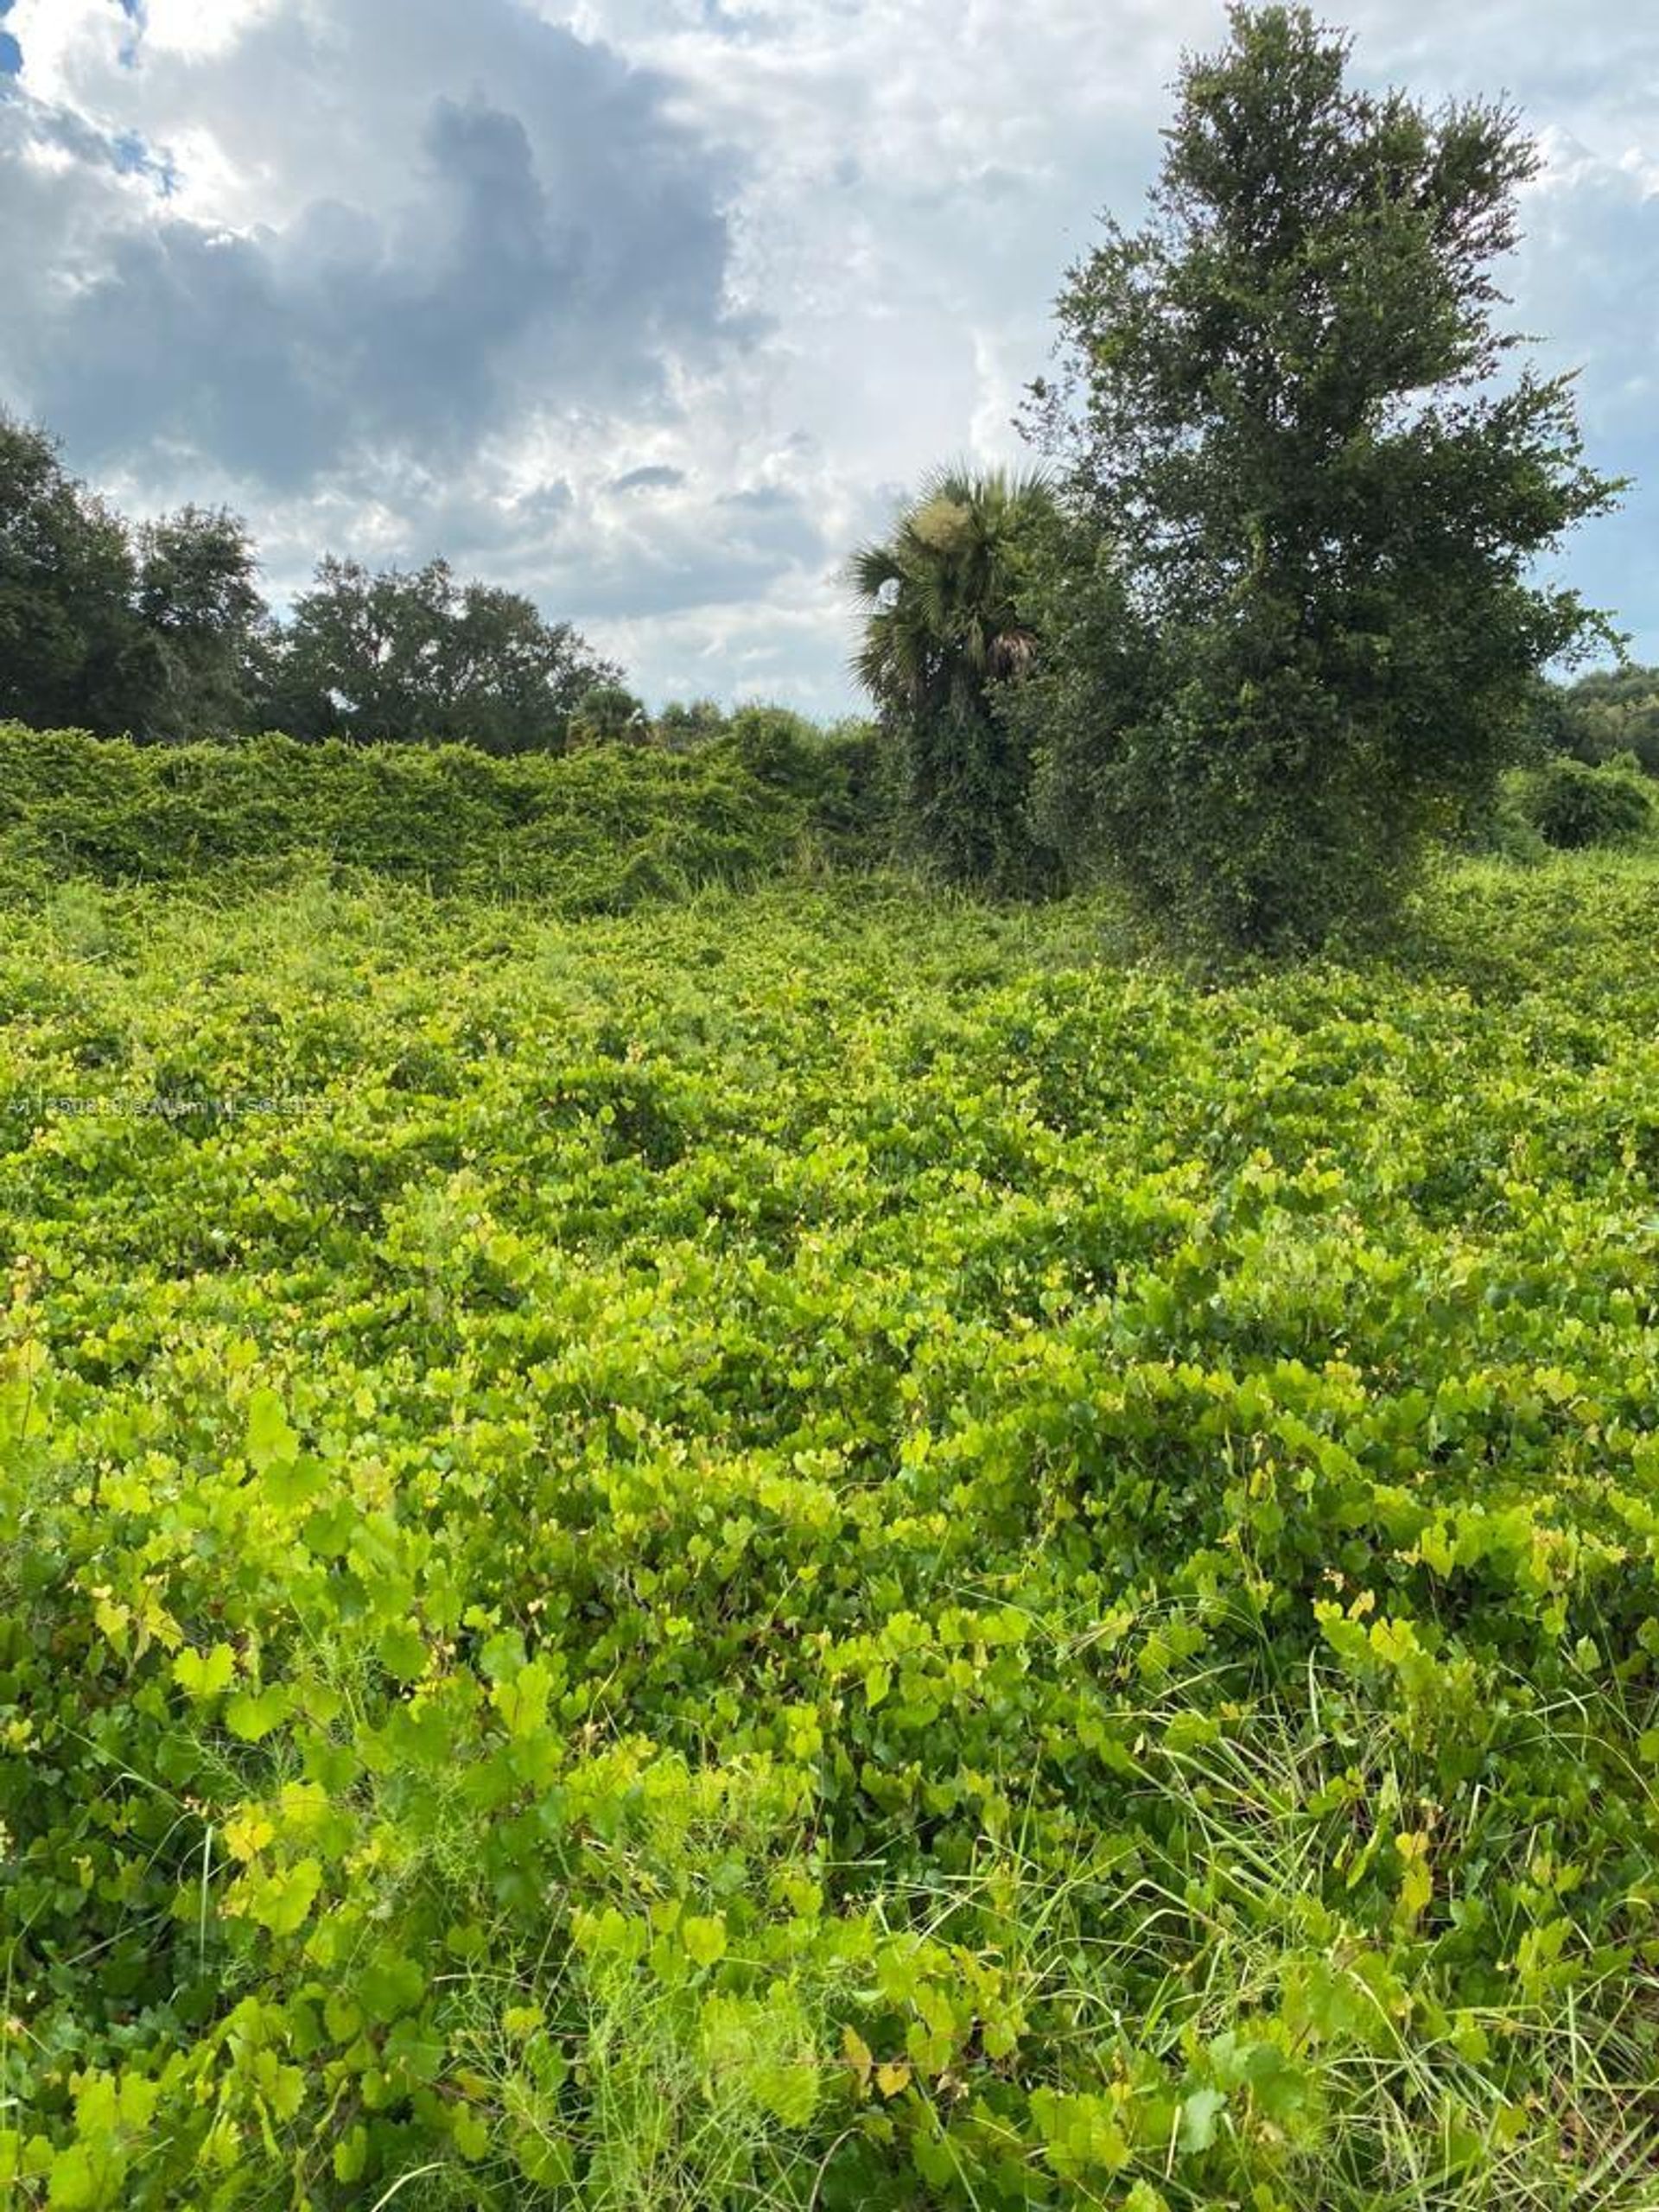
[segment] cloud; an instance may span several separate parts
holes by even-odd
[[[1562,130],[1544,133],[1545,169],[1525,204],[1527,232],[1512,286],[1528,326],[1547,334],[1538,351],[1546,367],[1575,374],[1578,407],[1588,459],[1606,474],[1631,478],[1619,512],[1592,525],[1571,542],[1554,565],[1556,573],[1630,632],[1638,658],[1659,662],[1659,569],[1654,541],[1659,531],[1659,143],[1626,145],[1618,156],[1594,149]]]
[[[1024,384],[1047,365],[1052,296],[1106,208],[1135,221],[1154,171],[1179,54],[1224,35],[1217,0],[19,0],[1,13],[22,67],[0,80],[0,257],[10,292],[0,334],[0,393],[64,433],[72,461],[135,508],[222,498],[250,514],[279,598],[301,584],[322,549],[412,563],[439,551],[583,626],[648,691],[773,692],[822,711],[849,704],[850,614],[836,578],[847,548],[887,524],[899,492],[944,457],[1025,458],[1011,422]],[[1642,476],[1622,516],[1583,532],[1561,564],[1659,657],[1659,436],[1649,383],[1656,352],[1659,22],[1609,0],[1581,0],[1564,51],[1556,0],[1482,0],[1430,16],[1413,0],[1350,0],[1360,72],[1433,99],[1509,90],[1550,139],[1549,170],[1528,200],[1529,243],[1509,272],[1517,324],[1551,334],[1551,364],[1583,363],[1580,402],[1594,459]]]
[[[683,469],[664,464],[651,464],[634,468],[613,480],[607,489],[618,493],[678,489],[689,480]]]
[[[9,382],[43,410],[93,467],[156,441],[177,457],[199,453],[255,484],[285,492],[390,449],[462,467],[480,439],[537,409],[662,409],[678,365],[742,340],[724,299],[728,164],[666,113],[664,80],[503,0],[474,0],[467,16],[467,89],[459,97],[401,73],[392,59],[453,16],[434,0],[358,0],[350,10],[273,12],[257,19],[226,60],[162,50],[152,108],[143,35],[131,63],[111,75],[106,42],[58,54],[61,90],[73,95],[84,73],[94,94],[166,156],[168,125],[196,82],[205,95],[194,127],[229,159],[233,119],[262,82],[295,95],[293,143],[261,145],[277,172],[271,219],[229,224],[178,206],[175,192],[112,194],[93,180],[116,143],[97,111],[22,99],[7,118],[10,173],[52,148],[70,146],[77,163],[54,188],[60,202],[81,201],[80,219],[60,212],[52,258],[19,250],[14,261],[29,291],[0,356]],[[324,111],[344,142],[301,188],[293,174]]]

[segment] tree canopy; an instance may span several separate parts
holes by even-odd
[[[143,627],[133,605],[138,569],[127,530],[120,518],[65,473],[55,444],[44,432],[0,412],[0,718],[81,726],[103,733],[128,727],[149,680]]]
[[[1649,773],[1659,773],[1659,668],[1629,662],[1616,669],[1595,671],[1567,685],[1551,687],[1541,715],[1547,741],[1591,763],[1605,761],[1624,754],[1633,754]]]
[[[188,507],[143,525],[137,533],[134,606],[147,642],[146,709],[137,734],[174,741],[236,734],[249,728],[258,641],[268,627],[268,613],[257,585],[257,558],[245,524],[230,511]]]
[[[528,597],[479,582],[459,583],[447,562],[435,558],[417,569],[372,572],[359,563],[327,556],[320,563],[312,588],[300,596],[272,650],[264,701],[264,721],[302,739],[339,735],[356,742],[460,741],[499,754],[563,748],[572,711],[588,690],[617,676],[609,664],[593,656],[569,624],[546,622]]]

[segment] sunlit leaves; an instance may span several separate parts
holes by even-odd
[[[1404,961],[1191,990],[1173,976],[1102,962],[1100,909],[1023,917],[893,903],[879,887],[677,909],[577,929],[499,910],[292,892],[257,911],[135,898],[21,913],[0,958],[9,1084],[40,1091],[142,1053],[227,1088],[303,1059],[321,1107],[208,1128],[63,1113],[22,1133],[12,1157],[20,1249],[0,1346],[0,1790],[24,2123],[0,2109],[0,2177],[150,2212],[198,2200],[372,2202],[411,2172],[460,2201],[634,2188],[637,2202],[906,2208],[918,2200],[1340,2208],[1411,2199],[1416,2158],[1449,2205],[1582,2196],[1587,2145],[1646,2125],[1598,2085],[1646,2078],[1659,1480],[1652,1412],[1658,1004],[1645,878],[1561,863],[1456,880],[1446,938]],[[118,2091],[78,2113],[59,2054]],[[1581,2133],[1552,2127],[1572,2068]]]

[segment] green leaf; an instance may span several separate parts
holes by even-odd
[[[289,1424],[282,1398],[271,1389],[262,1386],[252,1390],[248,1402],[245,1451],[248,1463],[257,1474],[264,1474],[275,1465],[293,1461],[299,1450],[299,1440]]]
[[[273,1684],[257,1692],[240,1691],[228,1700],[224,1714],[225,1724],[232,1733],[248,1742],[259,1742],[288,1718],[291,1707],[291,1694],[286,1685]]]
[[[174,1679],[193,1699],[204,1699],[224,1693],[235,1677],[236,1656],[230,1644],[220,1643],[204,1654],[188,1647],[175,1655],[172,1666]]]
[[[508,1681],[498,1681],[491,1690],[490,1696],[512,1735],[518,1738],[531,1735],[544,1726],[553,1676],[545,1665],[539,1661],[529,1662]]]
[[[427,1976],[420,1962],[392,1948],[383,1947],[358,1969],[356,1993],[370,2019],[386,2024],[416,2008],[426,1993]]]
[[[289,1511],[308,1504],[327,1485],[327,1468],[314,1454],[301,1452],[275,1459],[264,1472],[264,1495],[270,1503]]]
[[[514,2136],[512,2145],[513,2158],[528,2179],[538,2187],[550,2190],[568,2190],[575,2178],[575,2164],[570,2145],[564,2139],[525,2128]]]
[[[383,1630],[378,1641],[377,1656],[382,1667],[394,1680],[412,1684],[425,1674],[429,1656],[428,1643],[417,1625],[412,1623],[395,1623]]]
[[[1182,2101],[1179,2136],[1179,2149],[1187,2155],[1198,2155],[1210,2149],[1215,2139],[1220,2116],[1226,2107],[1227,2099],[1224,2091],[1207,2086],[1189,2093]]]
[[[818,2103],[819,2081],[817,2068],[806,2063],[779,2062],[758,2065],[753,2077],[756,2101],[786,2126],[799,2129],[810,2126]]]
[[[695,1964],[703,1967],[713,1966],[725,1955],[728,1939],[725,1923],[721,1917],[688,1915],[680,1921],[678,1934],[684,1950]]]
[[[451,2125],[452,2139],[461,2156],[471,2163],[480,2160],[487,2156],[491,2145],[491,2132],[487,2122],[480,2113],[466,2107],[460,2107],[456,2112]]]
[[[369,2137],[365,2126],[359,2122],[351,2126],[334,2145],[332,2155],[333,2168],[337,2180],[347,2185],[364,2177],[368,2164]]]
[[[321,1886],[321,1868],[316,1858],[304,1858],[289,1867],[266,1875],[245,1877],[250,1892],[250,1916],[276,1936],[295,1934],[308,1917]]]
[[[111,2192],[116,2178],[107,2157],[94,2165],[91,2152],[84,2143],[72,2143],[54,2153],[48,2180],[47,2202],[52,2212],[100,2212],[115,2202]]]

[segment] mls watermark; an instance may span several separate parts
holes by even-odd
[[[321,1110],[323,1102],[316,1094],[246,1092],[204,1094],[128,1093],[85,1095],[18,1091],[0,1094],[0,1117],[41,1124],[56,1120],[79,1119],[100,1120],[229,1121],[253,1118],[294,1120],[309,1117]]]

